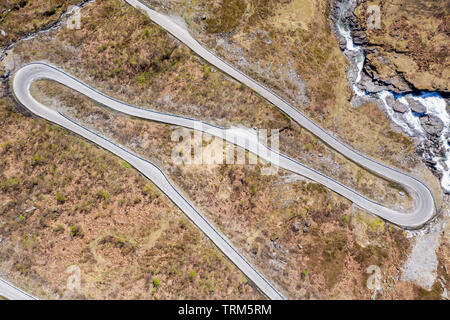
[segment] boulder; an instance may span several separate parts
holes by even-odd
[[[340,38],[339,41],[340,48],[341,50],[345,50],[346,48],[347,43],[345,38]]]
[[[421,117],[420,120],[421,124],[425,131],[431,135],[439,136],[441,133],[444,127],[444,126],[443,122],[437,117],[428,115],[427,116]]]
[[[404,105],[404,104],[398,101],[393,97],[392,96],[388,96],[386,99],[387,104],[392,107],[394,111],[401,113],[404,113],[408,111],[408,106]]]
[[[416,112],[417,113],[424,113],[426,112],[426,108],[419,102],[411,98],[407,98],[407,100],[412,111]]]
[[[310,227],[312,223],[312,219],[308,219],[305,224],[306,227]]]
[[[35,211],[36,209],[36,207],[32,206],[30,207],[23,212],[26,213],[31,213]]]

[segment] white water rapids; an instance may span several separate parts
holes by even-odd
[[[352,88],[356,96],[362,97],[369,95],[382,101],[382,105],[391,121],[397,125],[407,134],[418,138],[422,144],[427,141],[427,135],[421,124],[419,118],[424,115],[415,113],[409,108],[405,113],[396,112],[387,102],[389,97],[397,102],[409,106],[407,98],[412,99],[420,103],[426,110],[424,114],[437,117],[443,122],[444,128],[439,138],[445,152],[438,154],[433,154],[430,160],[436,162],[436,169],[442,174],[441,183],[443,191],[450,194],[450,116],[447,111],[447,102],[437,93],[423,92],[413,95],[414,94],[399,95],[387,90],[381,91],[375,94],[366,93],[357,86],[361,80],[361,76],[365,61],[365,57],[363,48],[354,44],[351,34],[350,28],[340,19],[336,24],[336,28],[339,33],[346,41],[346,51],[351,52],[348,56],[352,64],[356,65],[358,72],[356,79],[353,84]],[[347,9],[355,5],[351,0]]]

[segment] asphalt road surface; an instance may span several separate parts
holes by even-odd
[[[10,283],[0,278],[0,296],[1,296],[9,300],[37,300],[36,298],[29,294],[16,287]]]

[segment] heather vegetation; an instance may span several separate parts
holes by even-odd
[[[37,31],[50,27],[59,20],[61,15],[65,12],[70,5],[75,5],[84,2],[80,0],[1,0],[0,25],[0,29],[4,31],[5,35],[0,35],[0,48],[10,44]]]
[[[242,275],[182,214],[152,183],[142,177],[127,163],[73,135],[44,121],[25,117],[14,112],[14,103],[6,98],[1,101],[0,125],[5,133],[0,140],[0,220],[0,236],[18,240],[20,247],[10,240],[0,252],[1,271],[11,271],[17,281],[33,280],[33,292],[44,297],[63,296],[67,264],[79,264],[83,275],[83,293],[72,298],[261,298]],[[371,293],[366,287],[366,268],[371,264],[380,265],[386,278],[395,277],[411,246],[402,231],[360,211],[345,199],[316,183],[282,170],[276,176],[261,175],[261,166],[228,165],[196,166],[174,165],[169,157],[175,144],[170,138],[173,127],[128,117],[113,112],[66,88],[48,81],[39,81],[32,86],[33,95],[43,103],[63,112],[160,166],[189,200],[232,241],[239,251],[282,291],[291,298],[369,298]],[[242,125],[248,127],[282,129],[280,136],[281,151],[382,203],[408,208],[412,203],[397,186],[371,174],[336,153],[251,91],[206,63],[169,35],[122,1],[95,1],[83,10],[83,28],[76,30],[60,29],[52,33],[17,45],[10,55],[14,69],[29,61],[44,60],[59,66],[105,93],[135,105],[193,117],[223,126]],[[387,163],[413,173],[439,189],[438,183],[420,163],[415,153],[414,142],[393,130],[384,114],[372,103],[354,109],[348,104],[351,95],[345,75],[346,62],[329,25],[329,1],[227,0],[207,1],[195,0],[187,7],[183,1],[154,1],[153,5],[164,4],[169,13],[183,15],[191,31],[207,46],[292,102],[301,110],[356,149]],[[406,298],[422,294],[412,284],[398,283],[394,289],[385,291],[385,298]]]
[[[174,165],[170,158],[175,143],[171,140],[168,126],[137,119],[132,119],[113,113],[81,96],[70,92],[62,87],[48,82],[41,82],[34,88],[35,96],[44,102],[49,92],[62,103],[58,108],[66,111],[72,104],[80,107],[70,113],[86,126],[129,148],[140,155],[157,163],[169,176],[190,201],[232,241],[234,245],[276,285],[290,296],[296,298],[330,298],[337,294],[341,297],[354,297],[349,281],[364,289],[365,271],[371,261],[387,266],[382,270],[393,275],[398,265],[405,258],[409,245],[401,231],[386,225],[379,219],[363,219],[356,215],[350,203],[319,184],[309,181],[287,180],[293,176],[282,170],[277,175],[267,176],[261,175],[261,166],[237,165],[214,165],[206,166]],[[119,250],[133,250],[132,243],[126,237],[120,238],[107,237],[102,243],[111,245]],[[183,277],[209,291],[212,286],[199,279],[196,269],[187,271]],[[374,243],[368,246],[352,236],[356,228],[362,237],[370,237]],[[155,188],[146,183],[142,187],[144,195],[152,197]],[[343,271],[345,265],[351,265],[355,271],[352,276]],[[384,248],[383,242],[392,243],[389,253]],[[356,295],[362,297],[370,293],[365,289]],[[153,284],[152,291],[159,292],[158,286]],[[147,132],[146,137],[139,136],[139,132]],[[369,226],[361,231],[361,226]]]
[[[158,189],[117,158],[56,126],[48,124],[43,120],[26,118],[13,110],[14,104],[8,99],[1,99],[0,104],[0,123],[3,133],[0,143],[0,234],[2,245],[0,252],[0,274],[9,273],[12,280],[37,296],[43,298],[121,298],[125,299],[188,298],[254,298],[259,297],[247,283],[241,274],[183,215]],[[69,265],[80,266],[83,284],[81,292],[67,292],[65,286],[68,275],[65,271]],[[182,279],[193,269],[197,270],[196,280],[209,283],[209,288]],[[157,276],[160,280],[159,290],[153,291],[148,281]]]

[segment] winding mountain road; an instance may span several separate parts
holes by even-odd
[[[147,160],[143,159],[111,141],[84,127],[62,114],[43,105],[34,99],[30,92],[31,84],[37,80],[44,79],[55,81],[72,89],[109,108],[131,116],[199,130],[222,139],[246,149],[267,161],[293,172],[310,178],[345,196],[358,205],[376,214],[381,213],[395,219],[393,223],[400,224],[398,217],[403,218],[405,228],[425,223],[427,218],[417,211],[408,214],[397,212],[377,204],[338,182],[304,165],[261,144],[252,133],[243,130],[222,128],[192,119],[136,107],[107,96],[61,70],[46,63],[36,62],[21,67],[14,75],[12,82],[12,91],[16,99],[29,110],[36,115],[61,126],[108,150],[126,161],[151,180],[197,225],[237,267],[271,299],[284,299],[283,295],[279,292],[237,252],[227,239],[217,230],[181,195],[170,181],[159,168]]]
[[[415,202],[415,207],[413,211],[408,213],[402,213],[385,207],[372,201],[339,183],[314,171],[315,178],[308,177],[328,187],[356,204],[372,213],[401,227],[415,229],[421,227],[435,215],[437,210],[432,192],[424,183],[409,175],[369,158],[346,145],[311,120],[286,101],[274,93],[217,56],[194,39],[186,29],[169,17],[151,9],[137,0],[124,0],[129,4],[147,16],[154,22],[178,39],[198,55],[215,67],[252,89],[278,108],[300,125],[312,133],[332,148],[357,164],[378,175],[401,185],[408,191]]]
[[[185,29],[166,16],[154,11],[135,0],[124,0],[147,15],[156,23],[165,29],[207,61],[232,77],[254,90],[324,142],[357,164],[378,175],[400,184],[408,190],[415,203],[414,209],[410,212],[399,212],[386,207],[371,200],[342,184],[304,165],[261,144],[253,134],[244,130],[222,128],[189,118],[157,112],[132,106],[107,96],[52,65],[38,62],[23,66],[14,75],[12,81],[12,91],[18,101],[34,114],[65,128],[108,150],[128,162],[158,186],[216,245],[269,299],[284,299],[283,295],[275,288],[253,267],[245,260],[222,234],[211,225],[179,192],[159,168],[147,160],[143,159],[111,141],[84,127],[60,113],[41,104],[31,96],[30,87],[33,82],[40,79],[46,79],[58,82],[82,94],[107,107],[129,115],[141,118],[180,126],[202,131],[230,142],[246,149],[267,161],[320,183],[343,196],[362,208],[401,227],[413,229],[420,228],[435,215],[436,209],[433,195],[425,184],[411,176],[369,158],[350,148],[328,133],[280,97],[236,69],[199,44]]]
[[[190,220],[204,232],[225,255],[270,299],[284,299],[283,295],[274,288],[263,276],[246,261],[222,234],[209,223],[179,192],[159,168],[152,163],[134,154],[94,132],[78,124],[60,113],[41,104],[33,98],[29,91],[32,83],[40,79],[50,79],[65,85],[85,95],[98,102],[116,110],[136,116],[161,122],[164,118],[163,114],[133,107],[106,96],[65,73],[51,66],[40,63],[34,63],[23,67],[14,74],[12,87],[15,98],[30,111],[36,115],[61,126],[108,150],[129,163],[154,183],[186,214]],[[167,116],[170,124],[172,118],[183,120],[183,118],[171,116]],[[182,125],[184,122],[176,123],[172,123]],[[186,118],[185,121],[193,121]]]

